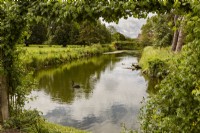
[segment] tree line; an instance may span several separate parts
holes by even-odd
[[[33,24],[29,26],[27,30],[23,40],[27,47],[31,44],[42,44],[53,45],[51,44],[61,45],[64,47],[68,45],[89,45],[97,43],[103,44],[110,43],[114,41],[123,41],[127,39],[124,35],[118,32],[115,28],[116,27],[110,26],[106,27],[100,20],[92,21],[84,20],[86,21],[78,22],[73,21],[71,22],[59,22],[59,23],[52,21],[48,22],[47,19],[45,22],[44,20]]]

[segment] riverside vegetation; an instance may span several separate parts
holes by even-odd
[[[171,53],[170,47],[160,48],[155,47],[151,46],[148,46],[143,49],[142,55],[140,59],[139,64],[142,68],[144,74],[146,74],[151,77],[157,78],[161,78],[165,76],[166,76],[167,73],[169,73],[169,66],[171,66],[173,65],[173,61],[174,59],[175,61],[178,56],[179,55],[172,52]]]
[[[141,48],[138,41],[137,40],[133,40],[131,41],[120,41],[114,42],[111,44],[94,44],[90,46],[72,45],[67,46],[69,47],[64,47],[57,45],[50,45],[52,46],[46,45],[31,45],[28,47],[19,46],[19,50],[21,54],[20,57],[24,65],[25,64],[28,69],[34,69],[36,70],[52,66],[59,65],[64,63],[71,62],[71,61],[83,58],[88,58],[93,56],[97,56],[103,53],[115,50],[140,50]]]
[[[28,69],[36,69],[36,70],[51,66],[56,65],[58,65],[82,58],[89,58],[89,57],[101,54],[105,52],[111,51],[113,48],[108,44],[102,45],[98,44],[94,44],[96,45],[82,47],[84,46],[71,45],[66,48],[66,47],[57,46],[55,45],[51,46],[45,45],[35,45],[27,47],[20,47],[21,53],[22,53],[20,57],[21,57],[22,60],[26,65]]]
[[[123,1],[119,0],[111,1],[104,1],[94,0],[92,3],[90,0],[84,1],[65,1],[57,0],[53,1],[39,0],[1,0],[0,3],[0,45],[1,60],[0,61],[1,71],[0,79],[1,83],[0,104],[0,122],[2,123],[7,120],[22,113],[22,108],[24,103],[25,95],[30,85],[24,82],[23,77],[26,72],[23,68],[21,62],[18,60],[19,54],[16,49],[16,45],[19,41],[24,39],[31,24],[45,18],[50,26],[54,22],[71,22],[75,20],[79,22],[86,19],[92,21],[101,17],[108,22],[117,21],[122,17],[134,16],[139,18],[146,17],[149,12],[155,12],[157,15],[147,20],[148,24],[143,29],[143,33],[140,39],[142,40],[143,46],[152,45],[160,47],[164,47],[172,42],[171,50],[177,53],[181,52],[179,57],[173,61],[173,65],[166,66],[168,63],[158,60],[148,63],[153,67],[152,76],[155,76],[158,71],[153,68],[160,66],[165,66],[169,68],[169,72],[164,72],[161,83],[158,86],[158,92],[155,96],[150,96],[141,112],[141,132],[185,132],[198,133],[200,130],[200,107],[199,109],[200,101],[200,80],[200,68],[199,64],[200,60],[200,29],[200,4],[198,0],[187,1],[183,0],[174,0],[172,1],[166,0],[130,1]],[[185,44],[185,50],[181,51],[183,44]],[[91,44],[90,40],[88,43]]]
[[[10,128],[14,129],[13,131],[17,133],[18,132],[36,133],[69,133],[67,132],[76,133],[89,133],[86,131],[80,130],[70,127],[63,126],[56,124],[48,122],[40,116],[39,112],[35,110],[24,110],[22,114],[21,112],[19,115],[12,117],[4,124],[4,128]],[[8,132],[10,131],[8,130],[4,130]]]
[[[200,130],[200,116],[199,79],[199,46],[199,17],[195,16],[198,14],[188,14],[185,18],[186,21],[184,31],[185,36],[184,45],[181,51],[177,50],[174,53],[173,44],[170,48],[167,42],[164,47],[159,45],[159,41],[164,41],[158,38],[157,42],[153,41],[157,36],[153,36],[150,43],[151,47],[149,46],[144,49],[140,62],[140,64],[143,68],[144,72],[152,78],[161,78],[160,83],[158,83],[154,89],[158,91],[154,94],[149,96],[144,103],[145,104],[141,110],[140,116],[141,130],[143,132],[179,132],[198,133]],[[195,12],[197,11],[197,7],[195,6]],[[145,27],[148,29],[153,27]]]
[[[157,92],[149,97],[141,111],[140,117],[141,121],[141,128],[145,131],[152,132],[156,131],[171,132],[178,132],[182,131],[198,133],[200,131],[199,126],[199,89],[199,78],[197,72],[199,67],[197,67],[198,54],[194,54],[191,59],[189,56],[192,53],[195,46],[198,47],[195,43],[191,43],[183,48],[182,53],[176,54],[170,51],[169,52],[169,48],[161,49],[150,47],[145,48],[140,62],[141,65],[145,71],[148,71],[149,76],[153,76],[162,79],[156,87]]]

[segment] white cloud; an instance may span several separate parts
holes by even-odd
[[[140,32],[141,31],[141,27],[146,23],[146,19],[139,19],[131,17],[127,18],[129,19],[120,19],[118,24],[114,23],[110,23],[102,22],[106,24],[106,26],[107,26],[111,25],[115,27],[117,31],[128,37],[132,38],[136,38]]]

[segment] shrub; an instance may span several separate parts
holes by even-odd
[[[121,50],[135,50],[140,49],[139,42],[136,40],[132,41],[121,41],[113,42],[112,45],[116,48],[114,49]]]
[[[159,78],[164,78],[169,72],[169,65],[170,67],[173,63],[174,62],[173,59],[174,57],[174,61],[178,56],[179,55],[174,55],[173,53],[169,51],[169,48],[163,48],[159,49],[152,46],[149,46],[144,48],[141,59],[140,58],[139,64],[142,68],[145,73],[149,75],[148,76]]]
[[[4,129],[16,129],[20,131],[20,132],[31,133],[69,133],[87,133],[86,131],[78,130],[74,128],[68,127],[63,126],[51,123],[50,123],[46,121],[41,117],[39,112],[35,110],[24,110],[22,113],[13,115],[5,124],[4,122]]]
[[[159,59],[154,59],[156,60],[152,60],[148,62],[149,66],[149,75],[152,77],[159,78],[163,78],[169,73],[168,66],[166,62]]]
[[[31,111],[30,110],[28,111],[26,110],[22,113],[16,114],[16,113],[12,115],[12,117],[7,121],[6,122],[5,124],[4,122],[4,128],[7,129],[18,129],[22,131],[26,131],[27,133],[27,131],[32,129],[33,125],[36,125],[38,120],[40,119],[40,117],[39,112],[35,110]]]

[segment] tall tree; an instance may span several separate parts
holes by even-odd
[[[55,24],[56,26],[54,29],[56,30],[52,31],[53,35],[51,36],[53,37],[51,43],[51,44],[55,44],[62,45],[65,47],[66,45],[70,43],[70,33],[71,29],[70,24],[66,23],[61,23],[63,24]]]
[[[126,39],[126,38],[122,33],[118,32],[117,32],[113,34],[112,37],[112,41],[125,41]]]
[[[171,50],[176,52],[180,52],[182,48],[185,38],[184,27],[185,23],[184,16],[182,15],[174,15],[174,30],[175,28],[172,42],[172,46]]]
[[[172,46],[171,50],[173,51],[177,50],[176,49],[178,38],[179,32],[177,28],[176,27],[177,25],[178,15],[174,15],[174,24],[175,28],[172,42]]]
[[[106,27],[104,26],[106,25],[101,24],[101,22],[99,20],[94,22],[92,22],[85,20],[87,21],[83,21],[80,25],[81,25],[80,28],[79,38],[78,39],[79,43],[85,44],[89,45],[93,43],[106,43],[110,42],[110,34]]]
[[[184,28],[184,17],[182,17],[180,21],[182,21],[179,23],[181,23],[179,28],[179,32],[177,42],[176,48],[176,52],[180,52],[182,48],[184,41],[185,37]]]
[[[143,46],[152,45],[156,46],[161,47],[169,46],[171,44],[172,34],[172,30],[168,23],[170,23],[172,20],[172,16],[169,12],[168,14],[162,14],[156,15],[148,19],[146,24],[142,27],[142,34],[140,35],[140,39],[141,43]]]
[[[152,28],[153,26],[153,24],[152,19],[148,18],[146,24],[142,26],[141,30],[141,34],[139,36],[139,40],[141,44],[143,47],[148,46],[153,44],[153,38],[152,40],[154,32]]]
[[[31,34],[29,38],[25,40],[25,43],[28,44],[41,44],[45,41],[47,40],[47,29],[46,25],[42,22],[37,22],[39,23],[36,23],[30,26],[30,34]]]

